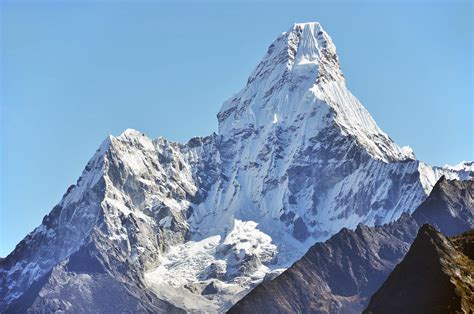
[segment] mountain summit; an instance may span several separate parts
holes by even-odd
[[[302,118],[306,123],[303,130],[307,135],[319,132],[334,122],[344,135],[350,135],[375,158],[385,161],[405,160],[414,156],[405,153],[378,127],[370,115],[355,97],[347,90],[334,43],[319,23],[312,23],[296,23],[288,32],[284,33],[272,43],[263,59],[248,79],[246,87],[231,99],[224,103],[218,115],[219,121],[219,134],[231,136],[245,129],[266,129],[278,127],[284,128],[295,127]]]
[[[100,308],[125,311],[179,312],[184,310],[224,311],[264,278],[279,273],[301,257],[314,242],[326,239],[344,227],[354,228],[360,223],[371,225],[393,221],[405,212],[411,213],[425,199],[440,176],[457,177],[457,171],[427,166],[400,148],[378,128],[369,114],[347,89],[332,40],[318,23],[296,24],[271,44],[266,55],[249,78],[246,86],[224,104],[218,115],[220,133],[191,140],[185,144],[174,143],[160,137],[154,140],[135,130],[128,130],[119,136],[109,136],[90,160],[78,181],[68,189],[60,202],[43,220],[42,224],[27,236],[6,259],[0,261],[0,311],[58,311],[91,312]],[[99,300],[93,296],[104,292],[105,286],[110,293]]]

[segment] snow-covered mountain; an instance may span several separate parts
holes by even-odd
[[[44,218],[43,223],[25,238],[6,259],[0,261],[0,311],[26,303],[30,309],[55,309],[86,311],[97,306],[91,292],[101,288],[91,282],[112,282],[122,296],[115,303],[133,310],[169,311],[178,309],[220,311],[228,308],[269,273],[279,273],[303,255],[315,241],[325,240],[343,227],[354,228],[360,223],[370,225],[386,223],[398,219],[403,212],[411,213],[426,197],[440,176],[459,177],[456,169],[434,168],[416,159],[408,147],[400,148],[381,130],[361,104],[347,89],[332,40],[318,23],[301,23],[294,26],[275,40],[241,91],[224,103],[218,115],[219,125],[218,134],[192,139],[184,145],[161,138],[154,140],[135,130],[127,130],[118,137],[109,136],[91,159],[76,184],[69,188],[58,205]],[[100,265],[100,272],[77,266],[83,260]],[[81,278],[82,299],[77,299],[77,278]]]

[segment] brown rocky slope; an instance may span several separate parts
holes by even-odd
[[[412,246],[402,262],[398,264],[379,290],[373,296],[365,313],[471,313],[474,308],[474,229],[456,237],[448,238],[426,223],[420,230]]]

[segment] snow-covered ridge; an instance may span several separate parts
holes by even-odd
[[[284,33],[271,44],[266,55],[250,76],[246,86],[235,96],[224,103],[218,115],[219,121],[219,134],[226,136],[233,136],[249,130],[265,130],[279,127],[284,128],[293,127],[298,120],[317,115],[321,118],[306,127],[305,134],[317,133],[335,120],[345,135],[354,136],[360,145],[364,147],[374,158],[386,161],[404,160],[414,158],[412,152],[403,151],[378,127],[370,115],[355,97],[347,90],[336,52],[336,48],[330,37],[318,23],[297,23],[289,31]]]
[[[268,273],[278,273],[302,256],[314,242],[326,239],[344,227],[354,228],[360,223],[371,225],[384,223],[397,219],[404,212],[412,212],[426,197],[441,175],[456,177],[458,171],[433,167],[416,160],[412,151],[398,146],[380,129],[359,101],[347,90],[334,45],[330,37],[318,23],[298,23],[274,41],[242,90],[224,104],[218,115],[219,133],[206,137],[194,138],[185,144],[171,142],[161,137],[154,140],[139,131],[128,129],[120,135],[108,137],[89,162],[77,184],[68,189],[62,200],[44,220],[42,225],[29,235],[0,266],[0,273],[3,277],[0,288],[0,311],[17,298],[37,279],[86,244],[99,238],[107,244],[104,254],[126,263],[159,296],[182,308],[223,311]]]
[[[449,165],[445,165],[444,168],[450,169],[456,171],[474,171],[474,161],[463,161],[453,166]]]

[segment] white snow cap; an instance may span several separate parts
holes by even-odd
[[[236,134],[249,134],[249,130],[258,130],[263,134],[271,134],[273,128],[299,128],[301,132],[300,136],[305,139],[319,133],[322,129],[330,127],[336,124],[344,135],[351,135],[375,158],[386,161],[413,159],[413,152],[407,149],[403,150],[399,147],[380,129],[367,111],[347,88],[332,39],[316,21],[307,23],[296,23],[286,32],[282,34],[270,45],[266,54],[248,79],[246,86],[233,97],[224,103],[218,115],[220,135],[232,137]]]
[[[118,137],[120,138],[135,137],[143,136],[145,135],[141,132],[135,129],[129,128],[126,129],[126,130],[121,133]]]
[[[411,146],[406,145],[408,146],[403,146],[402,148],[402,152],[407,156],[411,157],[411,159],[416,159],[416,157],[414,153],[414,151]]]
[[[247,112],[255,117],[248,117],[264,124],[271,123],[273,119],[273,113],[277,114],[279,118],[284,118],[279,109],[286,103],[290,105],[295,102],[316,83],[323,81],[344,80],[337,58],[336,49],[330,37],[323,29],[318,22],[297,23],[289,30],[278,37],[269,47],[264,57],[249,77],[246,86],[232,98],[224,103],[218,115],[220,123],[238,111],[242,112],[249,107],[253,107],[252,103],[258,104],[258,108],[252,108],[253,113]],[[230,125],[224,127],[220,124],[220,133],[235,127],[235,122],[225,122]],[[269,117],[269,121],[259,113],[265,105],[266,109],[264,115]],[[244,120],[246,115],[235,115],[233,120],[237,119]],[[251,123],[251,121],[244,121],[244,123]]]
[[[474,172],[474,161],[463,161],[455,165],[451,165],[447,164],[443,167],[445,168],[456,171],[469,171]]]
[[[310,57],[319,55],[319,54],[322,49],[326,49],[334,53],[336,52],[336,48],[332,41],[331,37],[329,35],[322,27],[318,22],[308,22],[306,23],[295,23],[292,29],[287,33],[296,32],[301,32],[301,44],[299,48],[300,54],[305,55]]]

